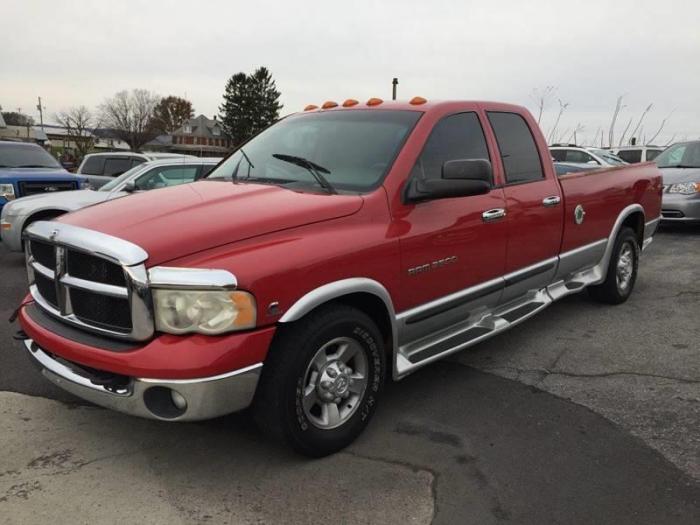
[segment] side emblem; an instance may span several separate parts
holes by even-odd
[[[583,223],[586,213],[582,205],[580,204],[575,207],[574,214],[575,222],[579,225]]]

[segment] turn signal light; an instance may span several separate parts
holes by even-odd
[[[424,98],[419,96],[414,96],[409,102],[409,104],[414,105],[420,105],[425,103],[428,101]]]
[[[357,100],[353,99],[348,99],[344,101],[342,105],[344,107],[351,107],[357,105],[359,102]]]
[[[327,109],[335,107],[339,106],[338,105],[336,102],[332,101],[327,101],[322,105],[322,109]]]
[[[379,105],[384,102],[383,101],[382,99],[376,98],[373,97],[368,100],[367,103],[368,106],[375,106]]]
[[[311,105],[307,105],[304,109],[304,111],[308,111],[318,109],[318,107],[317,105],[309,104]]]

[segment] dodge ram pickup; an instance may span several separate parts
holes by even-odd
[[[588,289],[592,298],[610,304],[624,303],[634,289],[640,255],[652,238],[659,221],[662,186],[658,169],[650,163],[556,175],[545,140],[530,112],[520,106],[484,102],[430,102],[418,97],[408,102],[327,102],[280,120],[233,152],[205,180],[99,204],[49,221],[33,222],[24,233],[30,293],[17,310],[26,351],[48,380],[84,399],[125,413],[162,420],[187,421],[219,416],[249,407],[264,431],[309,456],[324,456],[345,447],[364,429],[379,404],[385,379],[398,380],[424,366],[519,324],[564,296]]]

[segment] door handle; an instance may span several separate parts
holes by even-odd
[[[506,216],[506,210],[502,208],[496,208],[492,209],[482,212],[482,220],[485,222],[489,222],[497,220]]]
[[[561,200],[560,196],[551,196],[544,198],[542,202],[543,206],[548,207],[552,207],[558,205],[561,201]]]

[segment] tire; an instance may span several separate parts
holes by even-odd
[[[276,335],[264,366],[253,404],[253,416],[263,431],[288,444],[298,452],[311,457],[323,457],[345,448],[363,431],[374,413],[383,388],[386,366],[383,338],[376,325],[366,314],[352,307],[337,304],[327,306],[288,326],[282,326]]]
[[[630,228],[624,227],[619,233],[615,241],[605,281],[599,285],[589,287],[589,295],[597,301],[609,304],[620,304],[626,301],[632,293],[636,281],[638,270],[639,254],[640,250],[635,232]]]

